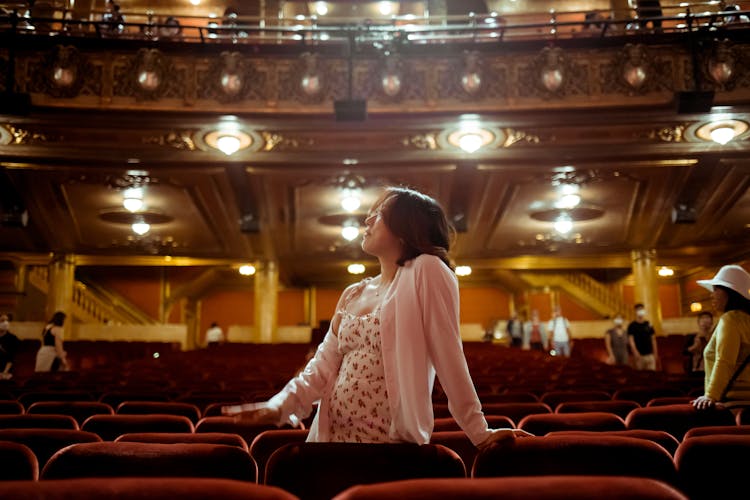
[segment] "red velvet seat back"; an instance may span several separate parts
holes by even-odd
[[[196,405],[182,402],[137,401],[124,401],[117,406],[115,414],[141,415],[158,414],[163,414],[185,416],[195,424],[201,419],[201,411]]]
[[[16,400],[0,400],[0,415],[19,415],[24,413],[24,406]]]
[[[33,451],[26,445],[19,443],[7,441],[0,441],[0,474],[0,481],[26,480],[31,481],[36,481],[39,477],[39,463]],[[6,498],[3,494],[3,487],[0,482],[0,497]]]
[[[387,444],[335,443],[293,443],[282,446],[273,453],[266,464],[265,484],[280,487],[306,500],[328,500],[338,493],[353,485],[423,477],[465,477],[465,467],[460,457],[453,451],[443,446],[432,444],[420,445],[405,443]]]
[[[593,436],[571,435],[521,438],[506,446],[496,446],[480,450],[476,457],[472,472],[473,477],[541,476],[554,475],[610,475],[644,477],[665,481],[671,484],[675,483],[676,474],[672,456],[660,445],[640,438],[606,435],[606,433],[599,433]]]
[[[210,478],[191,478],[187,477],[173,478],[166,477],[154,478],[88,478],[35,481],[13,481],[2,484],[2,492],[11,500],[65,500],[78,499],[157,500],[204,500],[208,499],[235,500],[299,500],[295,496],[278,488],[269,487],[245,481]]]
[[[307,429],[271,429],[260,432],[253,440],[250,444],[249,449],[250,454],[255,461],[258,467],[258,472],[259,482],[263,482],[265,477],[265,467],[270,456],[279,448],[284,445],[291,443],[300,443],[305,442],[309,432]]]
[[[51,415],[24,414],[22,415],[0,415],[0,429],[17,428],[27,428],[31,429],[35,428],[62,429],[69,429],[78,430],[79,426],[76,420],[72,417],[68,415],[55,414]]]
[[[232,433],[240,435],[248,443],[252,443],[256,436],[264,431],[269,430],[280,429],[275,425],[271,424],[267,425],[257,425],[240,422],[235,421],[232,417],[220,416],[204,417],[195,425],[195,433],[215,432]],[[291,429],[291,426],[282,426],[281,429]]]
[[[140,433],[128,433],[118,436],[114,442],[133,442],[170,444],[183,443],[187,444],[192,443],[197,443],[218,444],[236,446],[248,452],[249,447],[243,438],[237,434],[227,433],[190,433],[182,432],[178,433],[166,432],[142,432]]]
[[[547,404],[540,402],[522,402],[518,403],[511,402],[507,403],[488,403],[482,405],[482,410],[485,415],[499,415],[508,417],[514,422],[519,423],[523,417],[532,414],[541,414],[552,413],[552,409]]]
[[[461,430],[460,426],[453,417],[444,417],[442,418],[436,418],[434,421],[433,432]],[[486,415],[485,418],[490,428],[511,428],[516,427],[516,423],[507,417],[502,415]]]
[[[80,430],[66,429],[0,429],[0,441],[9,441],[27,445],[32,451],[37,459],[40,469],[42,469],[52,455],[61,449],[72,444],[79,443],[100,442],[101,438],[96,434]]]
[[[633,409],[642,407],[637,402],[628,400],[596,400],[594,401],[575,401],[561,402],[555,409],[555,413],[569,413],[592,412],[604,412],[613,413],[625,419],[629,413]]]
[[[682,440],[685,433],[692,428],[706,426],[716,426],[721,425],[736,426],[735,417],[731,411],[725,408],[717,408],[710,410],[697,410],[690,404],[682,404],[646,407],[633,410],[626,419],[627,429],[646,429],[663,430],[675,436],[678,440]]]
[[[179,444],[122,442],[107,442],[74,444],[59,451],[50,458],[40,474],[41,479],[59,479],[93,477],[206,477],[232,479],[255,482],[257,475],[257,469],[249,453],[235,446],[200,443]]]
[[[540,396],[540,401],[550,406],[554,412],[560,403],[578,401],[607,401],[611,400],[611,394],[605,391],[597,390],[557,390],[553,391],[547,391]]]
[[[709,435],[721,434],[740,435],[745,434],[750,435],[750,425],[745,425],[729,426],[723,425],[721,426],[712,426],[696,427],[688,430],[683,437],[683,441],[688,438]]]
[[[620,417],[613,413],[601,412],[582,412],[580,413],[567,413],[539,414],[529,415],[525,417],[518,423],[518,427],[537,436],[543,436],[549,432],[563,430],[588,430],[605,431],[626,430],[625,421]]]
[[[743,497],[747,490],[748,460],[750,456],[750,435],[736,435],[718,434],[693,437],[683,440],[675,453],[675,461],[680,487],[692,500],[701,500],[734,498],[738,496]]]
[[[597,436],[603,433],[608,435],[640,438],[655,442],[663,447],[673,456],[680,442],[672,435],[664,431],[641,429],[633,429],[629,430],[605,431],[588,431],[574,430],[554,431],[547,434],[548,436],[563,435],[582,435]]]
[[[689,500],[681,492],[671,485],[654,479],[612,476],[548,476],[543,478],[533,477],[478,478],[470,479],[414,479],[350,487],[332,500],[418,500],[441,499],[482,500],[603,500]]]
[[[27,414],[38,414],[42,415],[55,414],[59,414],[72,416],[77,422],[79,426],[89,417],[96,414],[113,415],[115,410],[109,405],[105,403],[92,401],[39,401],[29,406],[26,411]]]
[[[136,432],[177,432],[190,433],[194,432],[194,425],[187,417],[174,415],[94,415],[88,418],[81,426],[82,430],[96,433],[105,441],[114,441],[119,435]]]
[[[641,406],[645,407],[650,400],[659,397],[673,397],[686,395],[682,391],[674,387],[662,386],[634,386],[632,387],[627,387],[616,390],[612,395],[612,399],[617,400],[630,400],[638,402]]]

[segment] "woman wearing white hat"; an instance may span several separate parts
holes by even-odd
[[[750,274],[739,265],[727,265],[722,267],[712,279],[696,281],[701,286],[711,291],[714,310],[721,315],[714,332],[704,351],[705,379],[704,394],[693,401],[694,407],[698,409],[709,409],[720,403],[731,408],[741,405],[746,406],[750,405]]]

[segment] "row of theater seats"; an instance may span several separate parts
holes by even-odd
[[[681,441],[672,456],[664,447],[648,438],[607,432],[554,434],[520,439],[479,450],[469,466],[449,444],[439,444],[440,432],[436,433],[436,441],[427,445],[402,444],[306,443],[303,431],[269,430],[259,434],[247,450],[231,444],[142,442],[122,440],[75,443],[59,449],[41,469],[33,451],[24,444],[0,439],[0,498],[25,498],[10,492],[41,491],[49,481],[64,489],[63,481],[118,478],[117,485],[129,478],[202,478],[254,484],[277,489],[269,492],[269,498],[296,498],[306,500],[393,498],[401,492],[401,498],[490,498],[492,478],[504,478],[518,482],[513,488],[518,498],[525,489],[526,498],[674,498],[697,500],[728,497],[744,488],[745,460],[736,460],[750,452],[750,426],[732,428],[705,427],[690,433]],[[559,477],[566,477],[572,489],[542,492]],[[620,477],[623,484],[649,484],[648,492],[640,488],[622,489],[607,478]],[[266,461],[262,477],[258,475],[258,459]],[[249,499],[263,490],[244,488]],[[421,495],[412,483],[402,482],[415,479],[423,488]],[[504,490],[495,490],[493,494],[508,498]],[[457,496],[446,496],[448,491],[455,491]],[[219,497],[218,491],[205,498]],[[170,492],[176,496],[180,489],[176,488]],[[100,498],[89,493],[85,498]],[[629,482],[622,478],[638,479]]]

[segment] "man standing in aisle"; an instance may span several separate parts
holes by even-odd
[[[560,305],[553,307],[553,317],[549,320],[548,327],[548,331],[551,332],[552,348],[557,356],[570,357],[572,342],[569,321],[561,313]]]
[[[0,380],[9,380],[12,376],[11,368],[12,369],[16,353],[20,344],[20,341],[17,336],[10,332],[10,316],[4,313],[0,315]]]
[[[658,356],[657,343],[654,329],[646,319],[646,310],[643,304],[639,303],[634,306],[636,318],[629,325],[627,330],[630,347],[634,357],[635,368],[639,370],[648,370],[655,371],[657,368],[657,360]]]

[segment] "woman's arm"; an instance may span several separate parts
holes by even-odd
[[[64,350],[63,345],[63,332],[62,327],[54,326],[51,331],[55,338],[55,345],[56,355],[61,361],[63,367],[67,367],[67,356]]]

